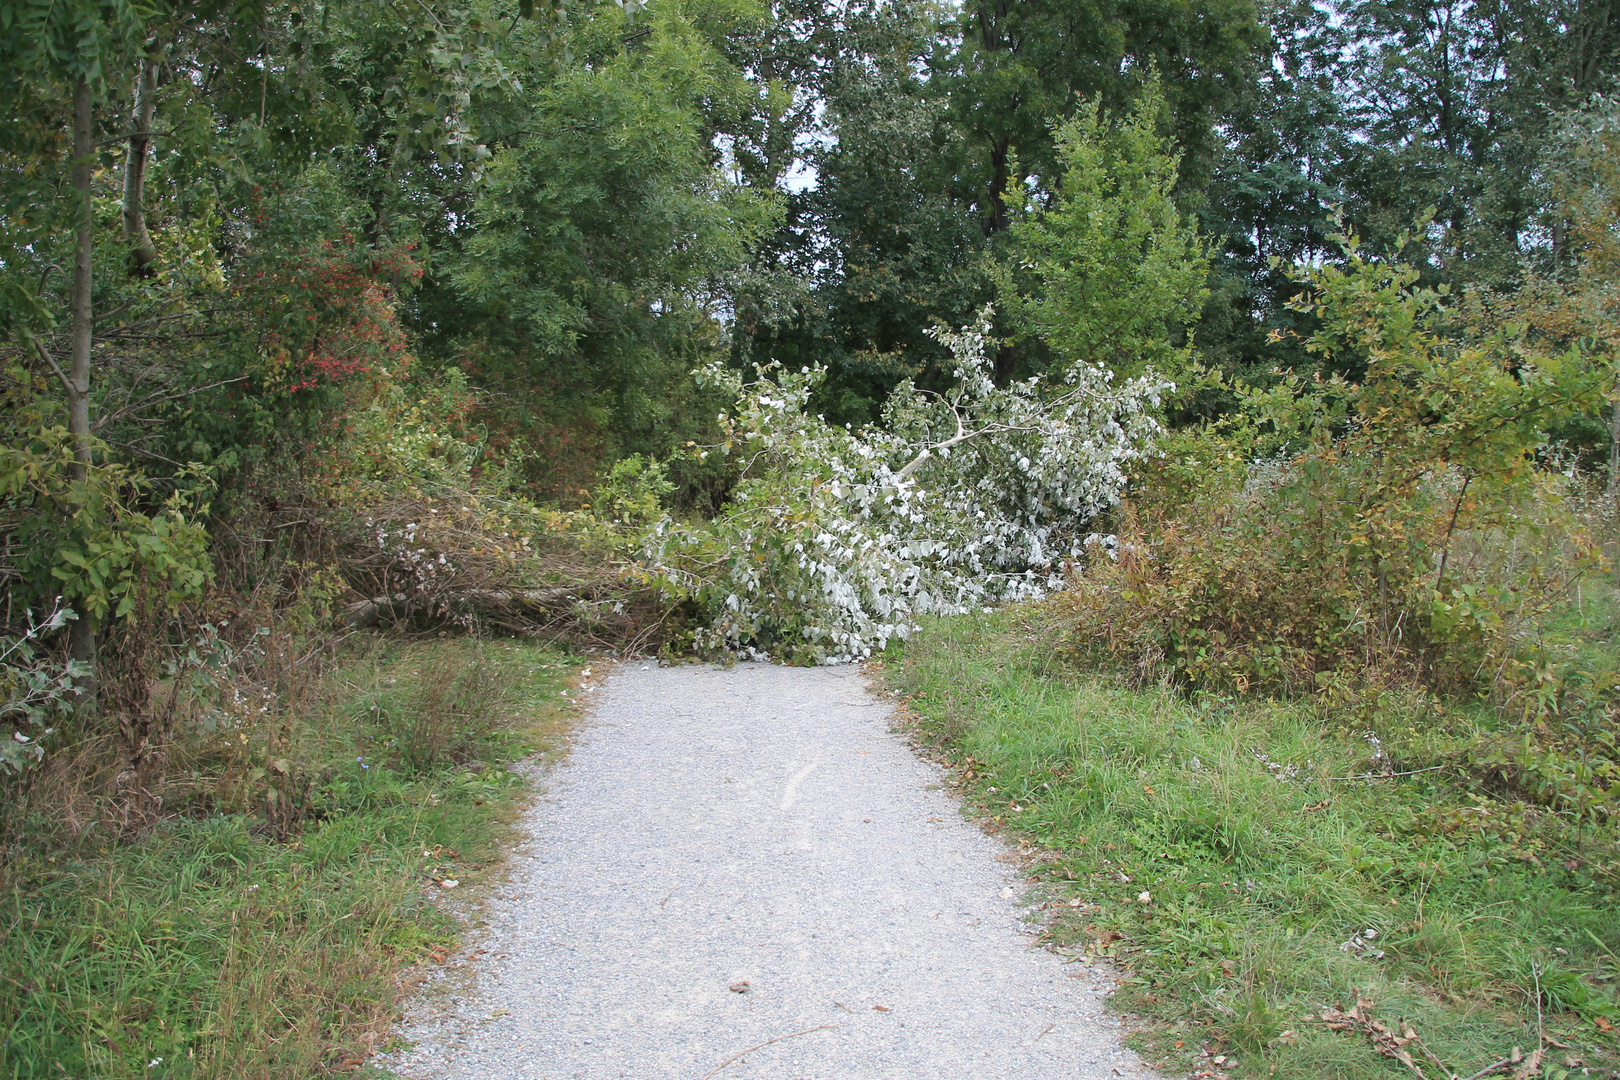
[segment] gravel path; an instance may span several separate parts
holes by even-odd
[[[462,1080],[564,1080],[629,1077],[639,1080],[854,1080],[1041,1080],[1149,1075],[1102,1009],[1103,979],[1036,946],[1012,898],[1022,888],[999,843],[969,824],[939,786],[943,776],[890,731],[891,713],[852,668],[656,666],[633,661],[618,666],[592,700],[592,719],[523,825],[531,841],[514,856],[510,881],[490,903],[482,956],[445,974],[439,992],[425,994],[402,1033],[414,1045],[380,1062],[405,1077]]]

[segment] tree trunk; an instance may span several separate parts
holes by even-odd
[[[1607,494],[1612,502],[1620,492],[1620,397],[1617,397],[1613,405],[1609,425],[1611,440],[1609,459],[1609,472],[1607,480]]]
[[[152,127],[154,118],[158,70],[162,51],[154,49],[152,53],[141,57],[134,86],[133,107],[124,179],[122,210],[124,237],[129,249],[129,270],[132,275],[145,276],[151,273],[149,267],[158,257],[146,223],[144,211],[144,187]]]
[[[75,88],[73,102],[73,159],[71,183],[81,203],[71,303],[72,356],[67,387],[68,425],[74,451],[73,476],[83,481],[92,463],[89,409],[90,371],[93,336],[92,288],[93,282],[94,216],[92,193],[92,172],[96,153],[92,94],[89,82],[81,77]],[[80,698],[93,703],[96,691],[94,669],[97,637],[95,622],[86,612],[80,612],[70,631],[70,647],[72,658],[90,667],[90,673],[79,681]]]
[[[982,230],[987,239],[1010,228],[1010,216],[1005,200],[1005,194],[1011,180],[1010,171],[1012,146],[1009,138],[1004,137],[996,141],[991,150],[992,175],[987,214],[982,223]]]
[[[612,582],[589,583],[533,590],[489,588],[451,590],[435,596],[410,598],[402,594],[386,595],[349,604],[344,619],[351,628],[362,629],[406,623],[419,617],[428,622],[457,621],[469,616],[507,626],[536,625],[552,622],[570,609],[576,600],[588,600],[611,588]]]

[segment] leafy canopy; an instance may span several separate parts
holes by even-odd
[[[1019,323],[1050,346],[1057,371],[1083,361],[1131,375],[1149,367],[1172,373],[1182,370],[1192,357],[1188,330],[1197,320],[1208,294],[1209,254],[1193,222],[1174,201],[1180,156],[1161,132],[1167,112],[1157,79],[1150,79],[1135,102],[1114,123],[1104,116],[1099,99],[1093,99],[1056,129],[1056,150],[1063,177],[1049,204],[1022,215],[1012,226],[1012,257],[1017,269],[1002,280]],[[1027,293],[1015,289],[1014,280],[1028,282]]]

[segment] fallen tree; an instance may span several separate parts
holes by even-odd
[[[960,613],[982,603],[1036,597],[1062,586],[1065,562],[1081,554],[1096,515],[1117,502],[1128,464],[1144,457],[1160,429],[1153,412],[1171,384],[1152,372],[1121,382],[1099,364],[1074,363],[1055,384],[1038,377],[998,387],[991,377],[989,308],[973,327],[936,333],[956,360],[956,386],[940,395],[903,383],[888,400],[881,425],[857,431],[833,426],[807,410],[823,372],[772,368],[750,383],[734,370],[713,367],[700,375],[735,395],[735,413],[722,415],[724,442],[700,451],[736,457],[741,477],[724,512],[708,522],[682,523],[667,517],[650,531],[639,555],[644,571],[670,598],[695,603],[705,620],[696,644],[746,655],[768,654],[817,663],[858,660],[909,634],[916,617],[926,613]]]

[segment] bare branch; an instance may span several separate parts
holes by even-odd
[[[57,377],[66,391],[70,394],[74,392],[74,387],[67,375],[38,339],[30,335],[28,339],[38,354],[50,368]]]
[[[97,430],[132,413],[166,401],[188,398],[212,389],[233,384],[247,380],[249,376],[243,375],[169,393],[155,393],[139,400],[129,402],[119,410],[106,412],[94,425]]]
[[[133,306],[135,301],[131,300],[112,309],[102,314],[94,316],[94,321],[98,323],[103,322],[119,314]]]

